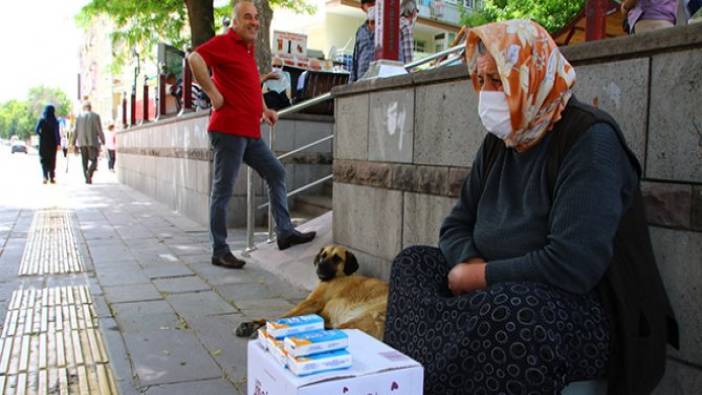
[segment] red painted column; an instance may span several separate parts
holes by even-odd
[[[400,0],[376,0],[375,55],[375,60],[399,60],[400,32],[399,26],[400,16]]]
[[[183,75],[182,82],[183,80],[182,99],[182,108],[179,114],[183,114],[192,111],[192,80],[193,82],[192,73],[189,64],[187,60],[187,52],[185,57],[183,59]]]
[[[162,73],[159,74],[158,93],[158,104],[159,102],[158,111],[158,115],[157,119],[160,119],[166,116],[166,75]]]
[[[594,41],[604,39],[606,36],[606,14],[608,6],[608,0],[588,0],[586,6],[586,41]]]
[[[130,126],[133,126],[132,127],[136,125],[136,86],[134,86],[134,88],[130,97]]]
[[[123,93],[122,106],[122,124],[124,130],[128,127],[127,118],[127,97],[126,92]]]
[[[149,122],[149,87],[145,78],[144,84],[143,87],[143,92],[142,115],[142,119],[141,124]]]

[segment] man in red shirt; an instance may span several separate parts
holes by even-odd
[[[209,137],[214,150],[213,167],[213,183],[210,201],[210,236],[213,246],[212,264],[237,269],[243,267],[245,262],[236,258],[231,252],[227,243],[226,212],[238,171],[242,162],[252,167],[265,179],[268,184],[276,227],[278,247],[282,250],[296,244],[308,242],[315,237],[315,232],[301,233],[295,230],[290,220],[288,209],[284,167],[275,157],[264,141],[260,139],[260,124],[262,120],[273,126],[278,120],[277,112],[266,108],[260,86],[260,79],[254,56],[254,46],[259,28],[258,14],[255,5],[248,1],[239,1],[234,8],[233,26],[225,34],[214,37],[197,48],[188,58],[194,76],[211,100],[213,110],[208,125]],[[208,66],[212,71],[212,78],[208,71]]]

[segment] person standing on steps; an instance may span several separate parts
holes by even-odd
[[[254,48],[259,28],[258,13],[254,3],[243,0],[234,6],[233,25],[225,34],[216,36],[200,46],[187,57],[195,78],[211,99],[212,109],[208,127],[209,138],[214,151],[212,192],[210,198],[210,237],[212,244],[212,265],[240,270],[246,263],[234,256],[226,242],[227,232],[226,222],[227,209],[232,193],[236,177],[243,162],[255,169],[267,182],[276,225],[277,245],[282,250],[294,245],[309,242],[316,236],[315,232],[302,233],[294,229],[288,210],[284,167],[260,137],[260,121],[274,126],[278,118],[277,112],[266,107],[261,90],[259,74],[254,55]],[[211,77],[208,68],[213,72]]]

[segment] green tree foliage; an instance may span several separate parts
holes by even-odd
[[[34,133],[34,129],[43,111],[44,107],[48,104],[53,104],[56,108],[56,113],[57,117],[68,116],[71,110],[71,103],[67,96],[61,89],[42,86],[38,86],[30,89],[26,100],[11,100],[0,104],[0,136],[8,138],[15,134],[21,139],[26,139]]]
[[[513,19],[532,19],[546,28],[549,32],[554,33],[560,30],[568,23],[581,11],[585,4],[586,0],[484,0],[482,7],[476,10],[463,10],[461,21],[463,25],[472,27],[491,22]]]
[[[191,30],[209,31],[211,37],[221,26],[222,18],[226,16],[230,17],[232,12],[231,2],[219,7],[213,7],[213,0],[91,0],[75,18],[78,26],[87,29],[97,16],[106,15],[114,22],[116,29],[112,35],[114,59],[113,64],[113,72],[117,72],[131,57],[132,49],[136,49],[148,58],[152,57],[157,44],[163,42],[178,48],[189,46],[196,46],[210,37],[191,37]],[[275,8],[280,7],[308,13],[315,9],[304,0],[263,0],[262,2]],[[260,37],[268,36],[268,25],[261,24]],[[204,23],[205,20],[212,24],[209,29],[191,25],[195,23]],[[188,22],[189,7],[196,20]],[[203,13],[214,13],[209,17],[203,17]]]

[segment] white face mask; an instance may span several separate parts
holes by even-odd
[[[282,67],[280,66],[272,66],[272,71],[277,72],[278,72],[282,71]]]
[[[498,91],[480,91],[479,96],[479,104],[478,109],[479,115],[483,124],[488,131],[503,140],[508,137],[512,130],[510,113],[505,93]]]

